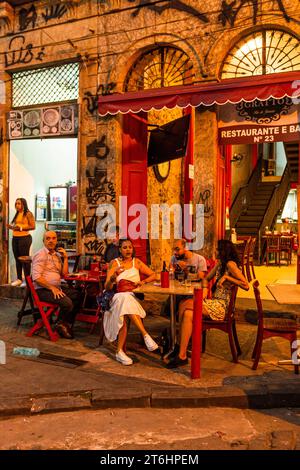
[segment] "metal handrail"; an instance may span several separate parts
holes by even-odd
[[[230,210],[230,226],[234,228],[241,214],[246,211],[252,200],[254,196],[258,182],[260,181],[261,170],[262,166],[262,157],[257,162],[257,163],[246,185],[241,186],[232,204]]]
[[[262,246],[261,237],[265,227],[267,226],[272,229],[276,220],[278,213],[286,200],[289,191],[290,177],[290,170],[288,165],[286,165],[284,172],[281,178],[280,183],[275,186],[272,193],[271,197],[258,231],[259,235],[258,246],[258,257],[261,263]]]

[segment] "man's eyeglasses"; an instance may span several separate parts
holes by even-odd
[[[178,252],[183,248],[177,247],[175,247],[173,250],[177,252]]]

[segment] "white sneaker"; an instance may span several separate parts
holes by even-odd
[[[124,365],[131,365],[133,364],[133,360],[125,354],[123,350],[119,350],[116,354],[116,356],[115,356],[117,361]]]
[[[14,281],[11,283],[11,286],[21,286],[22,282],[20,279],[18,279]]]
[[[22,287],[26,287],[26,282],[27,281],[23,280],[21,286]]]
[[[159,348],[158,344],[152,339],[152,337],[148,334],[144,336],[144,341],[146,346],[149,351],[153,351]]]

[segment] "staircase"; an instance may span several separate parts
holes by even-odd
[[[230,209],[230,217],[231,227],[235,227],[238,235],[251,235],[257,237],[257,242],[254,257],[261,262],[264,252],[264,239],[262,239],[264,229],[267,225],[271,230],[276,222],[277,217],[283,209],[290,187],[290,170],[287,164],[280,182],[262,182],[260,177],[261,171],[261,158],[252,173],[247,184],[241,187]]]
[[[264,218],[265,213],[272,197],[272,195],[276,185],[279,183],[275,182],[260,182],[257,186],[256,191],[249,206],[241,213],[235,227],[238,235],[249,235],[258,236],[259,227],[260,228]]]
[[[288,166],[289,166],[291,178],[291,182],[298,182],[298,176],[299,154],[300,151],[299,146],[299,142],[285,142],[284,145],[286,156]]]

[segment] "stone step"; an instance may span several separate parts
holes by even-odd
[[[4,285],[0,285],[0,298],[2,298],[23,299],[25,295],[25,292],[26,288],[24,287],[18,287],[12,286],[9,284],[2,284]]]

